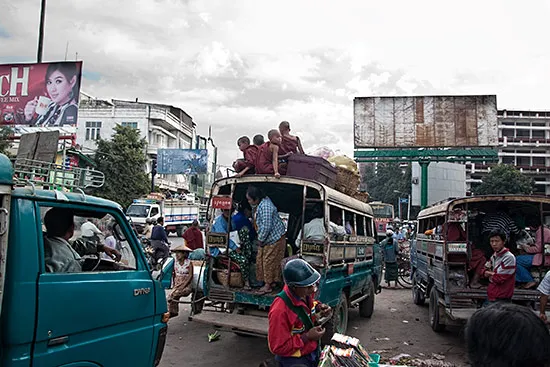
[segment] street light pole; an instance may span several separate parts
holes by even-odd
[[[40,63],[42,62],[43,46],[45,22],[46,0],[41,0],[40,24],[40,25],[38,39],[38,41],[37,62]]]

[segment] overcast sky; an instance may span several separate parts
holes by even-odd
[[[64,60],[67,41],[70,59],[77,57],[85,63],[82,90],[98,98],[139,99],[143,101],[172,104],[183,109],[193,117],[199,133],[205,134],[211,124],[215,141],[221,150],[220,164],[228,164],[239,155],[235,140],[242,135],[265,134],[282,120],[289,120],[294,134],[301,135],[306,151],[322,145],[353,155],[353,97],[379,95],[463,94],[497,94],[498,108],[550,110],[550,50],[547,41],[549,33],[550,1],[423,1],[233,0],[107,0],[48,0],[44,54],[44,61]],[[40,0],[18,0],[3,3],[0,13],[0,63],[35,61]]]

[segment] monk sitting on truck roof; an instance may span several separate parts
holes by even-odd
[[[278,130],[273,129],[268,132],[268,137],[269,141],[263,144],[259,149],[256,165],[256,173],[261,174],[274,174],[277,178],[286,173],[286,163],[279,163],[279,151],[281,143],[281,135]]]
[[[291,135],[290,132],[291,131],[289,122],[283,120],[279,125],[279,131],[282,137],[281,141],[280,154],[280,158],[285,159],[290,155],[295,153],[304,154],[304,151],[300,141],[299,137]]]
[[[239,159],[233,163],[233,167],[237,173],[236,177],[241,177],[246,174],[251,174],[255,173],[255,165],[258,153],[259,148],[255,145],[251,145],[248,137],[244,136],[238,139],[237,144],[239,148],[243,153],[244,159]]]

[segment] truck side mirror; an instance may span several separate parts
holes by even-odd
[[[163,288],[167,289],[171,288],[173,270],[174,268],[175,260],[173,257],[169,257],[167,258],[166,258],[162,265],[161,271],[160,272],[157,276],[156,280],[160,281]]]

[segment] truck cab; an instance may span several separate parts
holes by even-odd
[[[14,182],[12,165],[6,156],[0,155],[0,280],[3,288],[0,293],[0,365],[9,366],[107,366],[111,365],[154,366],[160,362],[166,338],[168,314],[164,290],[160,281],[172,275],[161,273],[157,279],[153,278],[140,245],[119,204],[79,192],[72,192],[44,189],[50,185],[37,176],[53,177],[67,168],[47,163],[35,162],[34,168],[19,173],[17,160]],[[126,249],[119,263],[101,253],[77,254],[70,260],[80,263],[79,270],[63,271],[52,265],[56,260],[62,263],[68,259],[55,256],[53,239],[74,250],[78,241],[83,241],[82,224],[92,221],[103,234],[99,241],[105,246],[107,238],[112,238],[117,247]],[[44,221],[46,214],[53,209],[61,209],[72,217],[72,236],[63,242],[49,233]]]

